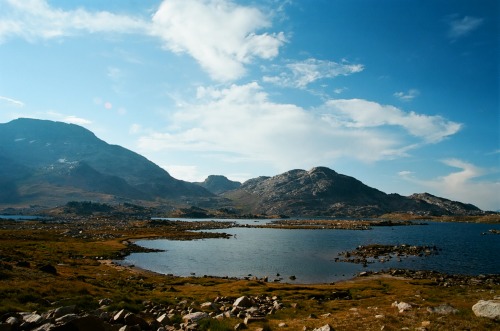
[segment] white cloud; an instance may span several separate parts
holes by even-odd
[[[440,117],[406,113],[392,106],[386,106],[364,100],[331,100],[318,109],[307,110],[292,104],[281,104],[270,101],[267,95],[256,82],[244,85],[233,85],[224,89],[199,87],[195,103],[183,102],[176,112],[170,115],[169,131],[144,134],[139,140],[138,145],[144,152],[169,150],[174,151],[196,151],[201,155],[216,154],[227,162],[262,162],[283,171],[298,167],[307,168],[321,164],[329,164],[341,158],[349,158],[369,162],[406,155],[408,150],[419,147],[427,143],[434,143],[458,131],[460,125],[446,120]]]
[[[150,24],[139,18],[123,15],[119,15],[104,11],[96,12],[90,12],[84,9],[80,8],[74,10],[66,11],[50,6],[46,0],[26,0],[22,1],[14,0],[0,0],[0,4],[3,4],[0,14],[0,42],[11,37],[20,37],[30,41],[34,41],[40,39],[47,39],[80,34],[78,33],[114,32],[125,33],[138,32],[145,33],[149,28]]]
[[[484,21],[484,19],[474,17],[466,16],[462,18],[457,17],[457,15],[453,15],[455,16],[450,17],[448,22],[449,26],[448,36],[452,39],[455,40],[461,37],[467,36],[473,31],[480,27]]]
[[[0,96],[0,102],[4,102],[10,105],[12,105],[16,107],[24,107],[24,102],[18,100],[3,96]]]
[[[293,62],[286,64],[284,68],[277,66],[273,67],[281,71],[277,76],[265,76],[263,80],[280,86],[300,88],[305,88],[310,84],[318,80],[326,78],[333,78],[337,76],[345,76],[360,72],[364,70],[364,66],[361,64],[351,64],[344,61],[340,63],[310,58],[306,60]]]
[[[419,138],[425,143],[436,143],[442,140],[446,137],[457,133],[461,128],[461,124],[449,121],[440,116],[431,116],[418,114],[414,112],[405,112],[393,106],[387,105],[382,105],[375,102],[359,99],[338,99],[326,101],[326,109],[331,111],[330,115],[333,121],[344,127],[361,128],[373,128],[387,126],[398,127],[402,128],[412,136]]]
[[[479,178],[491,172],[464,161],[457,159],[446,159],[441,162],[449,166],[460,170],[447,175],[428,180],[424,180],[408,176],[410,174],[402,174],[402,177],[411,182],[419,185],[439,196],[465,203],[471,203],[485,210],[496,210],[500,209],[500,197],[497,192],[500,192],[500,181],[480,180]]]
[[[103,11],[92,12],[82,8],[71,10],[64,10],[52,6],[45,0],[0,0],[3,6],[0,12],[0,42],[13,37],[20,37],[32,42],[42,39],[50,39],[89,33],[135,33],[157,37],[162,40],[166,49],[178,53],[186,53],[193,57],[212,78],[218,81],[232,81],[245,75],[245,66],[257,59],[272,59],[278,55],[280,47],[287,41],[282,32],[276,33],[258,32],[271,26],[270,19],[261,11],[254,7],[237,5],[232,0],[164,0],[153,16],[152,20],[128,15],[121,15]],[[117,79],[113,72],[109,72],[111,78]]]
[[[410,101],[414,99],[416,97],[420,95],[420,94],[419,90],[415,89],[411,89],[407,91],[409,92],[398,92],[394,93],[394,96],[403,101]]]
[[[197,166],[187,165],[168,165],[166,166],[162,166],[171,176],[177,179],[180,179],[191,182],[203,182],[207,176],[200,174],[198,170]]]
[[[72,115],[67,115],[52,111],[50,111],[46,113],[47,114],[41,116],[41,118],[46,118],[52,120],[60,121],[72,124],[75,124],[83,126],[88,125],[92,123],[90,120]]]
[[[237,5],[229,0],[165,0],[153,17],[153,34],[159,36],[165,43],[165,48],[178,53],[187,53],[195,59],[209,74],[212,78],[218,81],[231,81],[242,77],[245,73],[244,65],[252,62],[255,58],[270,59],[277,56],[280,48],[286,40],[283,33],[267,33],[257,34],[256,31],[270,27],[271,23],[267,17],[256,8]]]

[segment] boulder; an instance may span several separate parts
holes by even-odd
[[[484,317],[496,320],[500,320],[500,300],[479,300],[476,304],[472,306],[472,309],[475,315],[479,317]]]
[[[133,326],[138,325],[141,329],[145,329],[149,328],[149,324],[141,317],[133,313],[129,313],[125,315],[124,320],[125,324],[129,326]]]
[[[74,305],[69,305],[71,306],[67,306],[56,308],[53,313],[53,317],[57,319],[58,318],[68,314],[71,314],[76,312],[76,306]]]
[[[249,298],[245,296],[242,296],[235,300],[233,304],[234,307],[241,307],[248,308],[252,306],[253,304],[252,300]]]
[[[316,328],[312,331],[334,331],[334,329],[328,324],[325,325],[319,328]]]
[[[209,316],[207,313],[203,312],[194,312],[183,316],[183,320],[185,321],[189,321],[196,322],[200,320],[208,318]]]

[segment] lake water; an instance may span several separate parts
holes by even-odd
[[[241,278],[251,274],[260,277],[268,276],[271,282],[279,273],[283,282],[298,283],[326,283],[351,278],[361,271],[388,269],[393,267],[420,270],[432,270],[449,273],[474,275],[481,274],[500,274],[500,235],[481,235],[491,229],[500,229],[500,225],[463,223],[435,223],[431,222],[427,225],[390,227],[375,227],[371,230],[362,231],[350,230],[326,230],[234,228],[206,232],[223,232],[233,235],[231,239],[208,239],[189,241],[161,240],[142,240],[137,242],[140,246],[165,250],[164,252],[146,253],[133,253],[120,263],[139,267],[161,273],[188,276],[194,273],[198,276],[206,275],[236,277]],[[339,252],[354,250],[358,245],[376,244],[401,244],[437,246],[441,250],[438,255],[423,257],[408,257],[399,262],[394,258],[385,263],[374,263],[367,266],[342,262],[334,262]],[[293,275],[297,278],[294,282],[288,278]],[[250,225],[255,220],[246,220]]]

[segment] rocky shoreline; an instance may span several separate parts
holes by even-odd
[[[405,244],[397,245],[393,245],[371,244],[372,245],[358,246],[355,250],[337,253],[340,257],[334,259],[335,262],[344,262],[362,264],[365,266],[369,263],[373,263],[377,262],[384,263],[396,257],[400,262],[402,258],[413,256],[423,257],[438,254],[439,250],[436,246],[418,246]]]

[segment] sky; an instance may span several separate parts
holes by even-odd
[[[0,124],[22,117],[54,120],[81,125],[108,143],[123,146],[146,157],[168,171],[173,177],[188,181],[202,181],[209,175],[218,174],[240,182],[260,176],[273,176],[289,170],[325,166],[385,192],[406,195],[423,192],[475,205],[486,210],[500,210],[500,151],[499,82],[500,6],[497,0],[109,0],[0,0]]]

